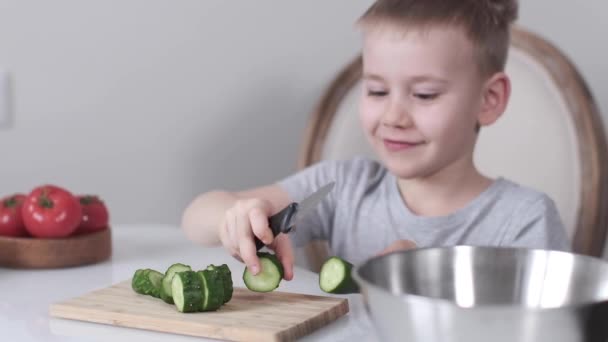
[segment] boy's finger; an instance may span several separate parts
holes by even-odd
[[[257,275],[260,271],[259,260],[256,253],[256,249],[255,244],[250,240],[244,239],[239,242],[240,253],[241,258],[248,268],[253,275]]]
[[[225,213],[223,221],[221,222],[220,227],[218,232],[218,236],[220,240],[220,241],[224,247],[228,247],[228,240],[229,242],[228,233],[228,226],[227,219],[228,215],[226,214]]]
[[[236,216],[233,211],[229,211],[226,216],[225,222],[226,224],[226,230],[225,234],[226,234],[225,238],[227,238],[227,242],[226,246],[232,250],[238,250],[238,237],[236,233]]]
[[[223,246],[227,250],[230,255],[241,262],[243,262],[239,255],[238,246],[236,243],[236,239],[232,236],[234,229],[234,224],[228,224],[235,221],[235,217],[227,213],[221,227],[219,236]]]
[[[231,237],[230,235],[231,225],[230,223],[232,218],[229,211],[227,211],[221,224],[219,231],[219,236],[221,243],[222,241],[223,246],[229,249],[231,246]]]
[[[233,253],[235,254],[231,254],[235,259],[241,262],[244,262],[238,253],[238,252]]]
[[[267,245],[271,244],[274,238],[273,234],[268,225],[268,217],[259,209],[252,209],[249,214],[249,216],[252,228],[253,234],[260,239],[263,243]]]
[[[244,216],[238,215],[236,221],[237,226],[236,231],[238,238],[239,253],[242,259],[245,263],[251,272],[255,275],[260,272],[259,261],[257,255],[257,251],[255,245],[253,241],[253,236],[248,218],[248,216]]]
[[[274,246],[273,246],[277,256],[281,262],[283,266],[284,270],[284,280],[293,280],[293,272],[294,254],[292,245],[290,240],[288,236],[284,234],[279,234],[275,239]]]

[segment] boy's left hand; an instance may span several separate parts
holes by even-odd
[[[394,252],[406,250],[413,249],[417,247],[415,243],[413,241],[409,240],[398,240],[390,245],[385,249],[376,255],[380,256],[388,254]]]

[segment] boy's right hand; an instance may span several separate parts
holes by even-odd
[[[289,237],[285,234],[280,234],[275,238],[269,226],[268,218],[273,214],[271,202],[261,199],[242,199],[236,201],[234,205],[226,211],[225,216],[219,228],[220,230],[218,234],[223,245],[230,253],[235,258],[245,263],[250,271],[255,275],[259,273],[260,269],[260,265],[254,240],[254,236],[258,238],[271,249],[274,250],[276,255],[283,265],[284,271],[284,280],[291,280],[293,277],[293,249]]]

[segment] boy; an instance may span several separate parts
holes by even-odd
[[[253,239],[255,235],[275,250],[285,268],[285,279],[292,279],[293,254],[290,239],[299,247],[314,239],[328,239],[333,254],[357,264],[374,255],[414,246],[489,245],[568,250],[568,239],[554,204],[546,195],[515,184],[503,178],[491,179],[481,174],[473,164],[473,151],[480,128],[494,123],[505,110],[510,93],[510,81],[504,70],[509,44],[509,28],[517,16],[517,0],[377,0],[359,21],[363,34],[363,90],[360,103],[360,117],[363,128],[381,163],[361,158],[347,161],[327,161],[319,163],[275,184],[236,193],[214,191],[199,196],[185,211],[182,225],[189,238],[206,245],[222,244],[256,275],[260,268]],[[337,182],[329,196],[290,235],[281,234],[274,240],[266,219],[294,200],[298,201],[330,181]]]

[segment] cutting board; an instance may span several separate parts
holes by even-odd
[[[348,299],[322,296],[316,296],[275,291],[268,293],[256,293],[244,288],[235,287],[232,299],[217,311],[184,314],[177,311],[174,305],[169,305],[158,299],[137,294],[131,288],[130,280],[95,291],[51,305],[49,314],[54,317],[171,333],[235,341],[291,341],[308,334],[328,324],[349,312]]]

